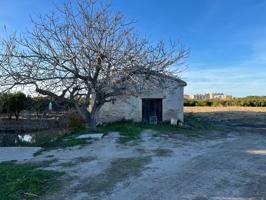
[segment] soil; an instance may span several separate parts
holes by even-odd
[[[224,200],[239,199],[243,200],[248,199],[261,200],[266,199],[266,135],[255,133],[244,133],[238,134],[230,133],[227,137],[216,139],[199,138],[197,139],[177,137],[154,137],[150,136],[151,130],[143,133],[142,140],[130,145],[124,145],[118,144],[114,138],[105,138],[81,149],[61,150],[56,150],[45,153],[34,160],[46,159],[50,154],[57,161],[47,168],[67,172],[66,183],[62,190],[47,199],[55,199],[84,200],[89,199],[128,200],[151,199],[180,200],[219,199]],[[76,164],[67,167],[66,163],[73,161],[76,160]]]
[[[62,180],[62,190],[45,199],[54,200],[121,200],[213,200],[266,200],[266,135],[263,128],[254,126],[244,128],[232,126],[225,135],[214,132],[208,132],[204,137],[189,137],[184,134],[159,134],[149,130],[143,131],[141,139],[125,144],[118,143],[119,137],[117,133],[111,133],[102,139],[81,147],[76,147],[68,149],[58,149],[44,152],[26,162],[34,162],[54,160],[50,165],[44,168],[66,172]],[[250,123],[264,125],[265,113],[258,118],[243,118],[242,114],[233,118],[237,123],[249,125]],[[231,114],[224,113],[216,119],[230,127]]]

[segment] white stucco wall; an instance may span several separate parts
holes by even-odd
[[[124,119],[127,120],[132,120],[138,122],[142,121],[142,98],[162,98],[163,108],[163,121],[169,121],[173,118],[183,121],[184,119],[183,115],[184,103],[184,93],[183,86],[179,86],[176,84],[170,89],[154,89],[144,93],[145,94],[140,94],[136,97],[132,96],[125,96],[117,98],[115,102],[106,103],[101,109],[99,113],[97,121],[100,123],[103,123],[117,121]]]

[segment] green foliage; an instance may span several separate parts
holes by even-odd
[[[48,97],[29,97],[28,102],[27,110],[32,111],[38,113],[48,112],[48,106],[50,102],[54,102],[52,98]]]
[[[255,107],[266,107],[266,96],[249,96],[251,97],[237,98],[229,100],[212,100],[214,99],[203,100],[185,99],[184,101],[184,105],[187,106],[191,107],[198,106],[210,106],[214,107],[221,106],[236,106]]]
[[[12,115],[15,115],[16,119],[19,119],[19,116],[22,110],[26,109],[26,106],[27,98],[24,93],[20,92],[16,92],[18,93],[6,93],[1,95],[0,98],[0,109],[1,113],[6,113],[11,120]]]
[[[56,172],[43,170],[39,169],[35,166],[30,164],[25,164],[17,165],[13,163],[2,163],[0,166],[0,200],[15,200],[28,199],[26,200],[39,199],[43,195],[48,194],[55,191],[59,186],[57,179],[62,174]]]

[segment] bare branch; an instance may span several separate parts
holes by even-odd
[[[134,23],[125,21],[122,13],[113,13],[111,9],[111,4],[102,4],[96,0],[77,0],[65,3],[63,7],[59,7],[55,11],[48,15],[41,16],[38,20],[32,20],[33,25],[33,29],[19,36],[13,35],[7,40],[2,41],[2,47],[0,57],[0,82],[1,90],[9,90],[18,86],[27,86],[34,87],[37,93],[72,102],[83,117],[91,121],[101,106],[118,96],[125,94],[129,94],[134,95],[142,89],[151,85],[160,84],[163,80],[165,76],[178,76],[179,70],[172,65],[179,65],[183,64],[183,60],[188,54],[188,50],[178,44],[172,43],[168,46],[162,41],[156,45],[152,45],[148,40],[138,37],[134,32]],[[92,107],[92,113],[87,112],[88,105]],[[95,101],[90,101],[93,96]]]

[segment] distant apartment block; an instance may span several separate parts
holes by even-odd
[[[184,94],[184,99],[191,99],[191,96],[193,95],[188,95]]]
[[[232,99],[233,97],[229,95],[225,95],[224,93],[206,93],[204,94],[200,94],[188,95],[184,95],[184,98],[187,99],[203,100],[212,99],[216,99],[223,100]]]

